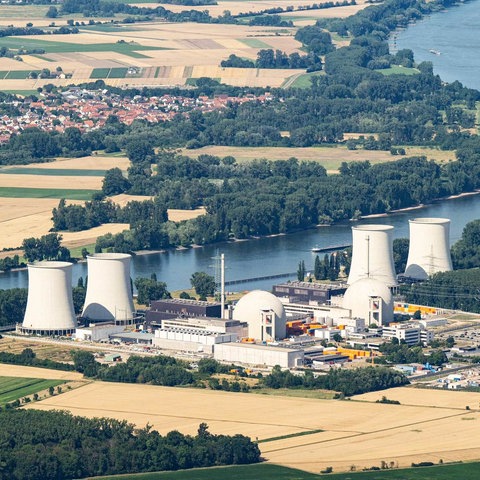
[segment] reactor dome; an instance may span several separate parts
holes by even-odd
[[[345,292],[342,307],[351,310],[353,317],[357,317],[364,318],[367,325],[374,323],[378,325],[385,325],[393,321],[393,298],[390,289],[381,281],[369,278],[363,278],[353,283]]]
[[[286,334],[286,314],[282,303],[276,296],[268,292],[259,290],[256,290],[249,293],[240,299],[236,305],[233,312],[233,319],[248,323],[248,327],[249,337],[259,341],[272,341],[285,338]]]

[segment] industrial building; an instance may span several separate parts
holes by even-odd
[[[435,273],[453,270],[452,269],[449,240],[450,220],[445,218],[416,218],[409,221],[410,241],[408,259],[404,276],[419,280],[424,280]]]
[[[382,282],[388,286],[394,286],[397,284],[393,256],[393,226],[369,224],[352,227],[352,257],[348,283],[350,285],[361,279],[366,278],[374,279]]]
[[[77,325],[72,296],[72,264],[67,262],[53,261],[40,261],[28,265],[28,299],[23,324],[16,329],[21,334],[49,335],[69,335],[74,333]]]
[[[321,305],[328,304],[333,295],[343,295],[348,285],[341,283],[333,283],[329,284],[316,282],[306,282],[294,281],[273,286],[273,294],[282,299],[282,303],[284,303],[284,299],[288,299],[288,303],[301,304],[314,304]]]
[[[158,348],[180,351],[213,354],[218,345],[227,342],[236,342],[239,336],[235,333],[220,333],[197,328],[179,329],[181,328],[169,328],[167,329],[156,329],[154,334],[153,345]]]
[[[88,278],[86,296],[82,316],[86,320],[95,322],[104,321],[114,321],[120,323],[130,323],[134,317],[134,309],[130,273],[131,255],[119,253],[99,253],[87,256]]]
[[[124,331],[124,326],[120,325],[116,325],[112,323],[101,323],[99,324],[91,324],[85,327],[77,328],[74,336],[76,340],[83,341],[89,341],[93,342],[108,341],[110,335]]]
[[[203,317],[218,318],[222,318],[221,303],[215,302],[199,301],[197,300],[172,298],[174,299],[163,299],[151,302],[151,305],[145,316],[145,322],[147,326],[160,325],[162,320],[169,319],[174,319],[180,317],[194,317],[198,318]]]
[[[274,295],[265,291],[255,290],[250,292],[240,299],[234,308],[233,315],[233,319],[248,323],[248,336],[258,341],[272,341],[285,338],[286,334],[286,315],[284,307],[281,301]]]
[[[363,278],[354,282],[347,290],[343,300],[342,307],[351,310],[353,317],[357,317],[365,319],[366,324],[386,325],[393,321],[393,298],[389,288],[381,281],[371,278]]]
[[[271,367],[278,365],[283,368],[293,368],[303,366],[304,356],[304,351],[300,349],[294,349],[275,346],[240,343],[221,343],[214,346],[214,358],[219,361],[230,362],[237,364],[245,364],[263,367]]]
[[[391,341],[392,338],[396,338],[400,341],[404,341],[409,346],[415,345],[421,343],[421,344],[428,345],[434,338],[434,333],[426,329],[420,324],[411,322],[413,323],[391,323],[390,325],[383,328],[382,337]]]

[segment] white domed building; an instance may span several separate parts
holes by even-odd
[[[351,316],[354,317],[364,318],[366,325],[374,323],[378,325],[385,325],[393,321],[393,298],[390,289],[381,281],[370,278],[363,278],[354,282],[345,292],[342,305],[343,308],[351,310]]]
[[[286,315],[284,307],[280,300],[274,295],[268,292],[259,290],[255,290],[250,292],[240,299],[236,305],[233,312],[233,319],[248,323],[248,336],[258,341],[272,341],[285,338],[286,334]]]

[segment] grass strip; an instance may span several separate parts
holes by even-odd
[[[76,200],[90,200],[94,194],[98,192],[97,190],[53,189],[10,187],[0,187],[0,197],[15,198],[56,198],[60,199],[62,198]]]
[[[315,429],[317,430],[306,431],[289,434],[281,436],[267,438],[265,439],[258,440],[257,443],[263,443],[286,439],[303,436],[310,435],[323,432],[325,430],[319,429]]]

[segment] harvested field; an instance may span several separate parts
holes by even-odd
[[[83,375],[77,372],[69,372],[54,370],[32,367],[28,367],[4,364],[0,363],[0,376],[10,376],[24,378],[41,378],[48,379],[71,380],[83,380]]]
[[[63,245],[69,248],[79,247],[90,244],[95,243],[97,237],[110,233],[115,234],[129,229],[129,224],[121,223],[110,223],[79,232],[60,232],[63,238],[62,245]]]
[[[130,164],[128,157],[116,156],[87,156],[89,157],[71,158],[57,158],[54,162],[31,164],[25,167],[19,166],[14,168],[27,168],[52,169],[99,170],[106,170],[117,167],[124,171],[126,171]]]
[[[0,89],[5,90],[34,90],[49,83],[59,86],[70,84],[72,80],[76,83],[86,82],[93,78],[102,78],[110,85],[121,87],[127,85],[184,85],[187,79],[205,75],[236,86],[264,86],[280,87],[287,78],[296,73],[290,70],[219,69],[219,64],[231,54],[254,59],[261,48],[278,48],[291,53],[298,50],[301,45],[293,37],[295,30],[275,27],[252,27],[238,25],[151,22],[153,23],[136,24],[134,28],[116,29],[106,29],[102,24],[97,31],[90,27],[75,35],[55,35],[54,42],[51,35],[7,37],[0,38],[0,46],[4,45],[10,48],[42,48],[47,52],[41,56],[25,56],[23,62],[17,62],[7,59],[1,69],[5,78],[0,75]],[[31,70],[52,69],[53,62],[72,75],[72,79],[31,79],[25,78]],[[140,73],[136,77],[124,76],[124,69],[131,66],[141,67]],[[185,66],[194,70],[193,75],[185,75]],[[205,67],[205,73],[195,73],[197,67]],[[24,78],[12,80],[11,75]]]
[[[193,219],[206,214],[206,210],[203,206],[194,210],[169,209],[167,211],[169,220],[175,222],[180,222],[180,221]]]
[[[87,190],[100,190],[102,186],[102,178],[94,176],[77,176],[76,175],[73,186],[71,177],[67,176],[37,175],[32,175],[13,174],[9,175],[0,175],[0,188],[5,187],[20,188],[57,189],[65,189],[65,185],[72,185],[76,190],[80,189]]]
[[[285,160],[295,156],[298,160],[315,161],[320,163],[330,172],[337,172],[342,162],[361,161],[369,160],[371,164],[381,163],[398,160],[404,156],[393,156],[387,151],[349,150],[344,146],[332,147],[307,147],[303,148],[275,147],[240,147],[218,146],[209,146],[194,150],[183,149],[182,154],[194,157],[203,154],[208,154],[222,157],[230,155],[236,158],[238,162],[249,161],[257,159],[265,158],[269,160]],[[455,158],[455,153],[452,151],[442,151],[435,149],[419,147],[405,147],[406,156],[424,155],[429,159],[433,159],[442,163]]]
[[[463,410],[468,405],[473,409],[480,409],[480,393],[474,393],[462,391],[457,391],[453,392],[444,390],[416,388],[408,387],[400,387],[398,388],[390,389],[379,392],[372,392],[355,396],[354,399],[360,401],[374,402],[385,396],[389,399],[400,401],[401,405],[424,406],[442,408],[455,408]]]
[[[216,5],[187,6],[157,3],[157,4],[139,2],[134,4],[152,8],[157,5],[161,5],[173,12],[180,12],[186,10],[200,10],[198,11],[208,10],[211,16],[216,17],[222,15],[225,10],[230,11],[232,15],[238,15],[239,13],[256,12],[268,9],[281,7],[285,9],[289,6],[296,8],[308,5],[325,3],[329,0],[322,0],[317,2],[313,1],[291,0],[279,0],[275,1],[269,0],[238,1],[218,0]],[[357,5],[353,7],[338,7],[318,10],[303,10],[298,12],[299,14],[308,15],[314,12],[317,13],[317,17],[320,18],[320,13],[334,11],[337,13],[329,16],[342,17],[350,15],[353,13],[346,14],[342,11],[347,8],[354,12],[366,7],[365,0],[359,0]]]
[[[260,444],[263,456],[274,463],[315,472],[332,465],[335,471],[348,470],[352,464],[358,467],[380,465],[381,461],[398,462],[399,466],[409,465],[413,461],[448,461],[480,458],[480,438],[478,434],[479,411],[462,411],[455,408],[438,408],[423,406],[389,405],[372,403],[278,397],[182,388],[171,388],[142,385],[112,384],[96,382],[81,388],[37,403],[35,409],[65,409],[77,414],[89,416],[105,416],[127,420],[143,427],[148,423],[163,434],[175,428],[184,433],[194,433],[202,421],[209,424],[211,432],[229,434],[239,433],[262,439],[320,429],[324,432],[272,441]],[[478,403],[479,394],[470,394],[470,404]],[[412,398],[416,399],[424,394],[420,390],[412,391]],[[440,395],[437,403],[444,401]],[[447,392],[454,396],[458,392]],[[467,416],[471,421],[463,421]]]

